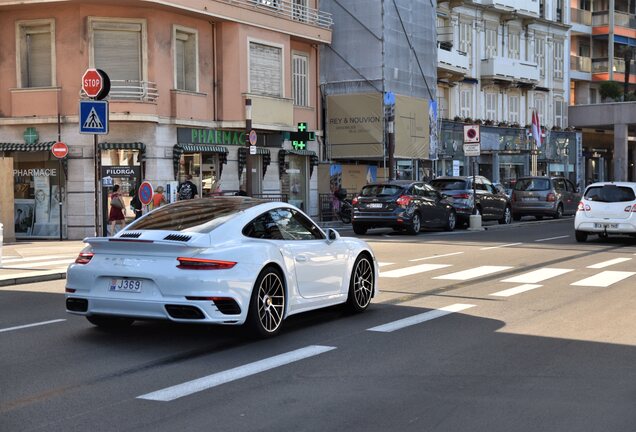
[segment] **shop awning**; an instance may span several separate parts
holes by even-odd
[[[227,163],[227,155],[229,152],[227,147],[217,145],[199,144],[176,144],[173,148],[173,169],[175,178],[178,179],[179,163],[182,154],[187,153],[197,153],[202,152],[215,153],[219,154],[219,160],[221,164],[219,168],[219,178],[222,174],[223,165]]]
[[[0,143],[0,151],[21,151],[25,152],[46,151],[50,151],[51,148],[55,141],[48,142],[38,143],[33,144],[17,143]]]
[[[138,150],[144,152],[145,150],[145,144],[141,142],[128,142],[120,143],[106,142],[97,143],[100,150],[109,150],[113,149],[120,150],[126,149],[125,150],[131,149],[129,150]]]
[[[305,156],[316,156],[316,154],[314,151],[306,150],[300,150],[293,149],[289,150],[285,150],[287,154],[291,154]]]

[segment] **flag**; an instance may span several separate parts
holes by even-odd
[[[538,115],[536,111],[533,111],[532,116],[532,135],[535,140],[538,149],[541,147],[541,129]]]

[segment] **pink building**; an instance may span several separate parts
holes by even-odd
[[[137,0],[106,2],[64,0],[55,2],[0,0],[0,156],[14,158],[14,211],[20,210],[21,222],[16,224],[16,237],[59,237],[59,217],[63,219],[64,237],[75,239],[94,234],[96,208],[102,220],[108,212],[108,194],[115,183],[128,195],[144,180],[165,188],[172,199],[177,185],[191,174],[201,196],[246,189],[245,158],[252,157],[252,189],[255,194],[281,195],[314,216],[318,211],[317,175],[313,167],[318,163],[321,120],[318,59],[320,45],[331,43],[331,16],[319,10],[319,0]],[[79,100],[88,100],[81,88],[81,77],[87,68],[101,68],[110,78],[108,133],[97,136],[80,132],[83,119],[79,114]],[[257,133],[257,155],[250,156],[246,142],[246,100],[251,100],[252,129]],[[304,122],[317,139],[294,145],[289,139],[289,133],[297,130],[298,124]],[[61,164],[51,155],[50,146],[59,140],[69,145],[69,157]],[[95,200],[96,158],[99,162],[98,204]],[[60,194],[64,204],[60,213]]]

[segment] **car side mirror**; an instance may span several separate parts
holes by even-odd
[[[327,237],[328,242],[330,243],[339,239],[340,239],[340,235],[339,234],[336,230],[332,228],[328,228],[326,231]]]

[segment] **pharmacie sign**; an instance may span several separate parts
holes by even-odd
[[[37,169],[14,169],[13,172],[14,177],[33,176],[42,177],[40,176],[49,177],[49,176],[56,177],[57,175],[57,169],[51,168],[52,169],[45,168],[47,169],[41,169],[35,168]]]
[[[181,144],[206,144],[229,145],[235,145],[240,146],[245,145],[246,141],[245,131],[215,129],[181,128],[177,128],[177,141]]]

